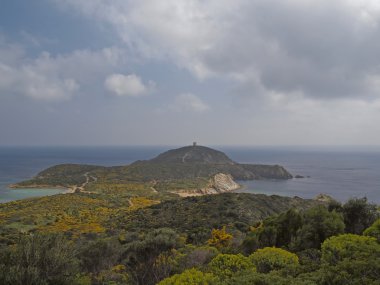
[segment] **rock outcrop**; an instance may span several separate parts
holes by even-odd
[[[322,194],[319,194],[315,197],[312,199],[319,202],[327,203],[330,203],[336,201],[335,199],[334,199],[330,196],[326,194],[320,193]]]
[[[210,181],[209,185],[205,188],[199,189],[185,189],[173,192],[173,193],[178,194],[178,195],[183,197],[198,196],[206,195],[223,193],[230,192],[236,190],[240,188],[240,185],[233,180],[232,176],[228,174],[218,173],[211,178]]]
[[[211,188],[215,189],[216,190],[220,193],[229,192],[237,189],[240,188],[240,185],[233,180],[232,176],[228,174],[218,173],[211,179],[212,183]]]

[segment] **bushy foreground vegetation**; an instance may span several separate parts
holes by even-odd
[[[116,284],[143,285],[158,284],[162,285],[233,284],[332,284],[380,284],[380,222],[378,209],[363,199],[353,199],[343,205],[333,202],[327,205],[295,198],[244,194],[228,194],[173,200],[160,203],[147,197],[82,194],[60,195],[5,204],[0,206],[0,284],[30,285],[39,284]]]

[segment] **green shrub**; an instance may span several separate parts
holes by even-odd
[[[218,284],[217,279],[213,274],[209,273],[204,273],[198,270],[194,269],[190,269],[185,271],[180,274],[177,274],[165,279],[158,283],[158,285],[214,285]]]
[[[352,234],[342,234],[344,235],[335,236],[328,239],[322,244],[322,262],[332,265],[336,264],[341,261],[345,259],[366,259],[370,257],[380,257],[380,246],[374,237],[361,236]]]
[[[379,243],[380,241],[380,219],[378,219],[368,228],[364,231],[364,235],[369,236],[376,238]]]
[[[362,234],[365,229],[372,225],[379,216],[376,205],[368,203],[367,198],[358,198],[354,199],[350,199],[343,207],[343,211],[344,221],[346,226],[345,231],[348,233],[358,234]]]
[[[334,211],[330,212],[323,206],[319,206],[310,209],[305,213],[303,226],[298,230],[296,239],[292,243],[290,247],[293,249],[298,251],[310,248],[320,248],[321,244],[326,238],[339,234],[343,233],[345,225],[341,214]]]
[[[246,257],[241,254],[233,255],[235,254],[220,254],[214,258],[209,264],[210,271],[215,275],[219,277],[223,277],[223,278],[232,276],[236,273],[240,271],[246,270],[250,270],[255,271],[255,268],[252,262]]]
[[[343,234],[345,235],[335,236],[328,239],[322,244],[322,266],[320,272],[320,277],[319,284],[333,284],[331,285],[350,284],[354,285],[369,284],[379,284],[380,268],[380,247],[375,238],[350,234]]]
[[[79,271],[78,262],[76,258],[76,253],[73,249],[73,246],[60,235],[49,235],[38,234],[23,237],[17,246],[10,248],[8,253],[4,259],[0,261],[0,284],[21,285],[41,285],[45,284],[50,285],[56,285],[73,284],[73,280]]]
[[[282,249],[273,247],[265,247],[267,248],[260,249],[255,252],[249,256],[250,259],[256,267],[258,272],[267,273],[273,270],[277,270],[285,268],[299,265],[299,261],[297,255]]]

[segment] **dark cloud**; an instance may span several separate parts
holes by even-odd
[[[206,144],[380,144],[380,58],[380,3],[374,0],[282,0],[206,0],[114,0],[50,0],[45,14],[61,23],[59,29],[46,24],[49,20],[35,16],[35,10],[25,10],[26,20],[14,11],[10,22],[2,28],[5,35],[11,35],[8,40],[0,35],[0,132],[4,134],[0,143],[21,143],[22,137],[27,137],[28,143],[45,144],[178,144],[187,143],[195,137]],[[110,96],[110,90],[120,95],[144,94],[152,89],[152,96]],[[39,39],[58,39],[54,45]],[[20,41],[20,33],[24,30],[29,33]],[[35,23],[26,29],[22,24],[31,22]],[[47,0],[37,0],[41,6]],[[33,126],[38,126],[39,131],[34,131]]]
[[[213,49],[208,50],[200,56],[202,61],[211,71],[221,74],[232,74],[239,75],[247,80],[253,80],[252,74],[265,89],[284,93],[300,91],[306,96],[322,99],[356,97],[364,100],[377,96],[379,89],[380,69],[380,30],[379,26],[380,14],[370,15],[339,1],[326,2],[296,1],[252,1],[242,6],[241,14],[235,16],[229,24],[229,28],[223,31]]]

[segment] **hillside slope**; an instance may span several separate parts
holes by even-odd
[[[295,208],[301,210],[305,210],[314,206],[323,204],[325,203],[312,200],[297,198],[285,197],[275,195],[269,196],[261,194],[235,193],[224,193],[217,195],[210,195],[198,197],[192,197],[167,201],[134,212],[127,216],[124,216],[120,222],[120,226],[128,231],[139,231],[144,230],[148,231],[155,228],[169,227],[188,234],[197,233],[203,229],[218,228],[224,225],[228,225],[236,228],[247,227],[256,223],[270,216],[284,212],[291,208]],[[210,231],[206,231],[208,236]]]

